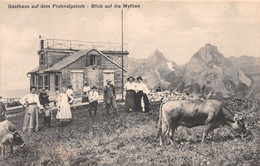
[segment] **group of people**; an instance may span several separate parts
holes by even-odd
[[[127,112],[135,111],[138,112],[149,112],[149,101],[147,96],[150,92],[146,85],[143,83],[143,79],[141,77],[137,77],[137,82],[135,82],[135,78],[134,77],[130,77],[126,80],[129,81],[125,84],[124,89],[126,92],[125,103],[124,110]],[[104,88],[104,92],[103,101],[104,101],[107,114],[109,114],[109,110],[112,108],[113,109],[115,114],[119,113],[118,112],[118,107],[116,101],[115,87],[114,86],[111,82],[113,81],[110,80],[106,80],[106,85]],[[82,103],[83,102],[89,102],[90,106],[88,111],[91,117],[91,113],[93,109],[94,110],[94,114],[95,116],[97,112],[98,100],[98,94],[97,89],[94,85],[91,89],[87,82],[85,82],[83,89]]]
[[[143,81],[142,77],[137,77],[136,80],[137,80],[135,83],[135,78],[131,76],[132,77],[127,78],[127,82],[128,81],[125,85],[124,88],[126,92],[125,103],[125,108],[124,106],[125,111],[129,112],[130,111],[145,112],[149,112],[149,103],[148,96],[147,96],[150,92],[146,85],[143,82]]]
[[[42,113],[44,121],[43,120],[44,126],[46,126],[51,127],[51,123],[52,109],[49,104],[50,103],[49,98],[49,96],[46,89],[41,89],[40,91],[40,95],[36,94],[36,87],[31,87],[30,89],[30,93],[26,95],[20,99],[20,103],[26,108],[25,111],[23,126],[23,132],[27,132],[27,131],[31,132],[38,131],[39,129],[39,113]],[[57,100],[57,106],[58,110],[57,112],[56,119],[60,120],[62,125],[65,125],[72,120],[72,116],[70,108],[70,104],[74,101],[73,94],[72,86],[68,86],[70,87],[63,87],[58,95]]]
[[[39,130],[39,113],[43,113],[43,120],[44,126],[51,127],[51,116],[53,116],[48,93],[48,90],[44,89],[40,89],[40,95],[36,94],[36,87],[30,87],[30,93],[26,95],[20,99],[20,103],[26,108],[25,111],[23,126],[23,132],[33,132]],[[138,77],[136,83],[134,77],[130,77],[126,80],[129,81],[125,84],[124,88],[126,92],[125,103],[124,109],[128,112],[133,111],[142,112],[144,107],[144,112],[149,112],[149,101],[147,95],[149,91],[146,85],[142,82],[142,78]],[[57,97],[57,110],[56,119],[60,121],[63,126],[69,124],[72,119],[72,115],[70,107],[74,100],[72,87],[71,85],[67,87],[62,87]],[[95,116],[97,113],[98,101],[99,95],[96,87],[94,85],[91,89],[87,82],[84,83],[83,91],[82,102],[89,102],[88,112],[89,112],[90,117],[93,111]],[[111,108],[114,110],[114,114],[118,114],[118,106],[116,100],[115,88],[111,80],[106,80],[106,84],[104,87],[104,91],[103,101],[104,101],[107,114],[109,114]]]
[[[82,103],[87,102],[91,103],[90,104],[88,111],[90,116],[91,116],[93,109],[94,111],[94,112],[95,117],[97,113],[98,99],[99,95],[97,89],[97,87],[93,86],[91,89],[87,82],[85,82],[83,89]],[[107,81],[106,79],[106,85],[104,88],[104,92],[103,101],[104,101],[107,114],[109,114],[109,112],[111,108],[113,109],[115,114],[119,113],[118,112],[118,107],[116,101],[116,97],[115,88],[113,84],[111,82],[113,81],[108,79]]]

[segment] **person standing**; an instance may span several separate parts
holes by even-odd
[[[44,126],[48,126],[50,129],[51,125],[51,121],[52,109],[51,109],[49,104],[45,104],[44,109],[44,116],[43,114],[44,122]]]
[[[1,95],[0,98],[0,122],[4,121],[6,118],[6,108],[3,102],[1,101],[2,97]]]
[[[143,81],[142,77],[137,77],[136,90],[137,93],[136,98],[136,107],[137,111],[142,112],[142,108],[141,101],[143,97],[144,103],[144,109],[145,111],[143,112],[149,112],[149,101],[147,95],[149,93],[149,89],[147,87],[142,81]]]
[[[72,118],[72,116],[70,108],[69,99],[67,98],[69,98],[67,94],[66,93],[66,87],[63,87],[61,92],[58,96],[57,107],[58,107],[58,111],[56,116],[56,120],[57,118],[61,123],[63,126],[67,124],[67,122],[70,122]]]
[[[57,107],[58,96],[60,93],[60,91],[58,90],[56,90],[54,96],[54,106]]]
[[[39,88],[38,90],[39,94],[42,93],[42,88]]]
[[[135,106],[136,90],[136,85],[134,81],[136,80],[131,76],[132,77],[127,78],[127,81],[129,81],[125,84],[124,89],[126,91],[125,104],[124,108],[126,112],[133,111],[134,111],[136,106]]]
[[[113,85],[111,84],[111,80],[107,80],[107,85],[105,86],[104,93],[104,99],[103,99],[105,104],[106,110],[107,108],[107,114],[109,114],[109,109],[112,107],[114,109],[114,113],[117,114],[117,111],[118,107],[116,102],[115,89]]]
[[[82,103],[85,102],[89,102],[89,95],[90,87],[86,81],[83,88],[83,89]]]
[[[74,100],[73,94],[73,90],[72,85],[69,85],[66,91],[66,93],[68,97],[69,104],[72,104]]]
[[[94,108],[94,114],[96,117],[98,102],[98,95],[97,88],[94,86],[93,86],[90,91],[89,94],[89,99],[90,103],[89,114],[91,117],[91,113]]]
[[[38,131],[39,129],[39,121],[38,116],[39,118],[38,112],[41,107],[42,109],[42,107],[39,100],[39,96],[35,93],[37,88],[32,86],[30,89],[31,91],[32,92],[26,95],[22,98],[20,99],[20,103],[24,106],[22,107],[26,107],[25,111],[23,127],[23,132],[27,132],[27,131],[31,132]]]
[[[44,88],[43,88],[41,93],[40,91],[39,98],[40,103],[45,109],[45,105],[48,104],[49,104],[50,100],[49,102],[49,96]]]

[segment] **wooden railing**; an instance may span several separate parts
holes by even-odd
[[[45,38],[43,48],[63,49],[81,50],[94,48],[104,51],[102,50],[111,51],[120,51],[122,48],[122,44],[120,43],[104,42],[100,42],[82,41],[72,40],[54,39],[46,39]],[[127,50],[127,44],[124,44],[124,50]]]
[[[78,96],[74,96],[74,101],[72,105],[73,107],[76,106],[87,105],[90,103],[86,102],[88,103],[83,103],[81,102],[82,98],[82,96],[80,95]],[[22,107],[21,103],[20,105],[15,106],[11,107],[7,107],[7,110],[12,111],[12,110],[21,109]],[[9,99],[10,102],[10,99],[15,99],[12,101],[16,100],[15,101],[19,102],[20,98],[4,98],[3,99],[4,104],[7,104],[7,99]],[[58,102],[54,99],[52,98],[51,97],[50,102],[54,104],[51,105],[56,106],[56,102]],[[103,101],[103,95],[99,95],[98,100],[101,104]],[[119,95],[116,95],[116,100],[120,100],[122,98],[121,94],[117,94]]]
[[[20,98],[3,98],[2,100],[6,107],[6,108],[15,107],[21,105],[19,102]]]

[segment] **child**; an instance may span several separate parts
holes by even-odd
[[[44,126],[48,126],[50,129],[51,125],[51,117],[52,111],[49,105],[50,104],[45,104],[44,115],[43,114],[44,120]]]
[[[90,103],[89,114],[91,117],[91,112],[93,108],[94,110],[94,114],[96,117],[98,102],[98,93],[96,89],[98,89],[94,86],[93,86],[90,91],[89,94],[89,99]]]

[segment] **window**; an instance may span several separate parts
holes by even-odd
[[[44,88],[49,89],[49,83],[50,85],[49,79],[49,75],[45,75],[44,78]]]
[[[41,53],[40,56],[40,64],[43,65],[45,64],[45,58],[44,53]]]
[[[31,84],[32,86],[36,86],[36,76],[32,76],[31,79]]]
[[[60,76],[56,74],[55,77],[55,91],[60,89]]]
[[[43,76],[39,76],[38,86],[39,90],[41,88],[43,88]]]
[[[97,65],[97,56],[95,55],[90,55],[90,65]]]
[[[44,55],[42,54],[40,54],[40,61],[44,61]]]

